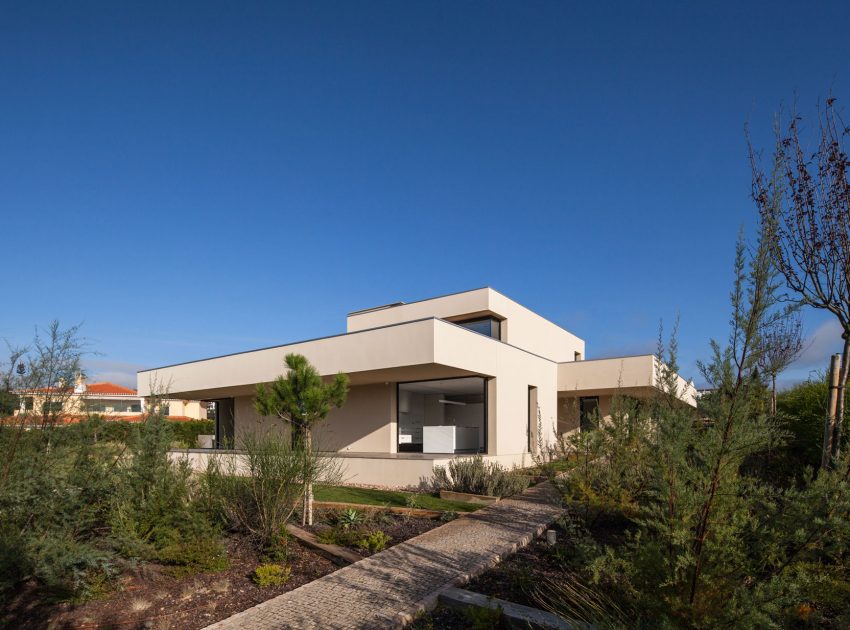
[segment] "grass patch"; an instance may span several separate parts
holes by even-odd
[[[455,501],[444,500],[432,494],[385,490],[340,486],[316,486],[314,490],[314,497],[316,501],[323,501],[394,507],[409,508],[408,497],[416,496],[416,504],[418,508],[432,510],[462,512],[470,512],[484,506]]]

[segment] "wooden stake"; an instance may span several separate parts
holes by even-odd
[[[828,384],[829,382],[828,403],[827,413],[825,421],[823,450],[822,453],[822,469],[831,466],[833,447],[833,438],[837,421],[837,413],[840,375],[841,371],[841,357],[838,353],[831,356]]]

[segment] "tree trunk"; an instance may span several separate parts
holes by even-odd
[[[833,459],[837,459],[840,455],[844,416],[846,387],[850,370],[850,331],[845,331],[843,335],[844,340],[844,344],[839,371],[837,390],[837,403],[835,407],[835,424],[833,425],[832,454]]]
[[[836,419],[838,397],[838,382],[840,378],[840,356],[836,354],[831,356],[830,367],[828,374],[828,403],[827,412],[825,420],[821,468],[826,468],[830,467],[832,463],[834,444],[833,444]]]
[[[308,478],[305,483],[304,498],[302,513],[302,525],[313,525],[313,496],[312,479]],[[304,429],[303,442],[305,450],[305,458],[313,457],[311,451],[312,447],[311,430],[305,427]]]
[[[771,416],[775,418],[777,411],[777,400],[776,379],[776,375],[775,373],[771,375],[772,380],[771,401]]]

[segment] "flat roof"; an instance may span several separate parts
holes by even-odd
[[[438,321],[475,335],[515,349],[557,365],[555,360],[542,356],[528,350],[489,336],[447,320],[434,316],[417,319],[384,325],[371,328],[301,340],[259,348],[229,353],[150,368],[137,371],[137,374],[213,360],[258,352],[329,339],[354,335],[426,321]]]
[[[409,302],[400,301],[350,312],[346,315],[353,316],[400,306],[420,303],[457,295],[488,289],[495,291],[506,297],[505,295],[489,286],[484,286],[476,288],[458,291],[413,301]]]

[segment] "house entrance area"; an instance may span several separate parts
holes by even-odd
[[[487,417],[486,392],[486,380],[481,377],[464,377],[458,378],[412,382],[398,384],[398,452],[443,453],[485,453]]]

